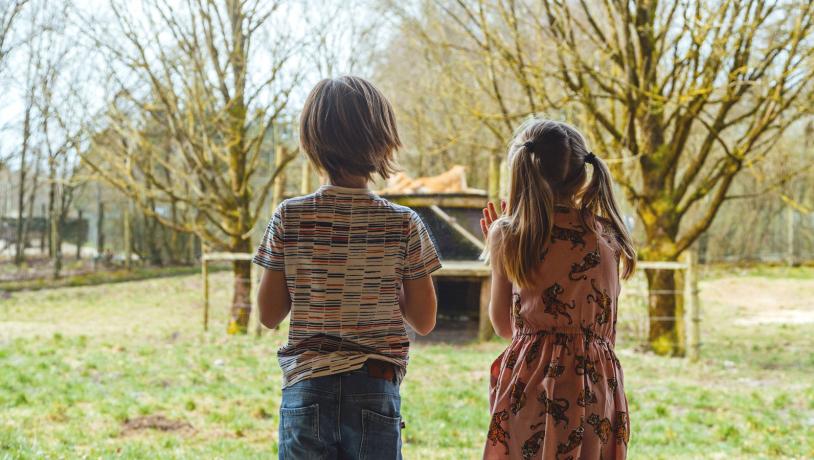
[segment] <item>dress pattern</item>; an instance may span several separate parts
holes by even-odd
[[[491,365],[490,406],[491,420],[484,452],[484,459],[559,459],[625,459],[630,432],[628,406],[624,391],[622,368],[614,352],[618,296],[620,291],[617,246],[612,235],[603,230],[600,220],[598,236],[580,221],[578,210],[557,207],[551,241],[536,272],[534,286],[526,288],[513,287],[512,312],[513,339],[507,348]]]

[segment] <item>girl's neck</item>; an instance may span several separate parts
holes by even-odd
[[[353,188],[368,189],[368,178],[361,176],[349,176],[345,177],[330,178],[328,182],[331,185],[348,188]]]
[[[569,208],[575,208],[576,210],[577,206],[576,203],[574,199],[569,199],[559,198],[559,197],[554,200],[554,205],[557,206]]]

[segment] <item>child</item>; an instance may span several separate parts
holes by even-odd
[[[348,76],[319,82],[307,98],[300,121],[300,142],[313,165],[330,180],[313,194],[284,201],[275,212],[253,261],[265,268],[258,294],[261,323],[273,329],[291,312],[288,342],[277,354],[284,375],[279,430],[279,459],[353,458],[401,459],[401,427],[399,386],[407,367],[409,343],[405,328],[405,321],[420,335],[428,334],[435,326],[436,300],[430,274],[441,267],[436,250],[422,221],[411,209],[390,203],[366,188],[374,172],[386,178],[394,171],[393,155],[400,143],[392,107],[378,89],[364,79]]]
[[[563,123],[534,118],[522,126],[510,147],[511,182],[508,202],[500,219],[491,203],[485,211],[481,226],[488,241],[492,270],[490,317],[497,334],[512,341],[491,367],[490,400],[491,421],[484,454],[485,459],[625,459],[629,434],[628,406],[624,391],[622,370],[614,352],[617,299],[619,294],[620,262],[622,278],[630,277],[635,265],[635,252],[628,232],[622,222],[612,189],[612,180],[606,164],[587,149],[584,139],[576,129]]]

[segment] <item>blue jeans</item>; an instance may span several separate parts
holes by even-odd
[[[283,390],[279,429],[279,460],[319,459],[388,459],[401,460],[401,425],[399,385],[392,381],[369,376],[366,364],[363,368],[348,373],[303,380]]]

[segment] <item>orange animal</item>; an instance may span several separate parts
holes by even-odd
[[[413,178],[402,172],[395,175],[389,180],[386,188],[377,192],[384,195],[391,194],[425,194],[448,193],[472,193],[485,194],[484,190],[467,187],[466,173],[464,167],[460,165],[456,165],[447,171],[436,176]]]

